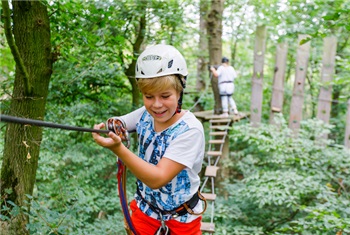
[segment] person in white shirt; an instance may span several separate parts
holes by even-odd
[[[219,92],[221,99],[222,109],[223,113],[220,115],[223,117],[228,117],[229,115],[229,106],[230,108],[230,112],[236,115],[238,114],[238,112],[236,104],[232,96],[234,92],[235,87],[234,85],[234,81],[237,76],[237,74],[234,68],[230,65],[229,64],[229,59],[225,57],[222,58],[222,64],[217,68],[219,69],[215,69],[215,67],[211,66],[210,69],[214,76],[218,78],[218,82]]]

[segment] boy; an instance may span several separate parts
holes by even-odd
[[[125,124],[127,131],[137,131],[139,148],[137,156],[121,143],[121,137],[110,131],[107,138],[93,132],[93,137],[98,144],[109,149],[122,160],[125,165],[137,178],[137,191],[134,199],[131,203],[132,221],[136,231],[140,234],[154,235],[164,227],[164,223],[172,235],[178,234],[195,235],[200,234],[201,215],[203,208],[198,191],[200,183],[198,174],[201,170],[205,147],[205,140],[203,126],[190,111],[181,110],[183,90],[186,84],[187,68],[186,61],[177,49],[168,45],[157,45],[147,49],[138,57],[136,68],[136,78],[143,97],[144,106],[128,114],[116,118]],[[95,129],[105,128],[104,122],[94,126]],[[184,210],[184,203],[191,209]]]

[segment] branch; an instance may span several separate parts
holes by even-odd
[[[286,218],[281,218],[280,220],[272,222],[271,225],[268,225],[265,230],[266,232],[270,232],[274,230],[274,229],[280,225],[290,221],[299,213],[299,209],[298,209],[294,211],[290,214],[290,216]]]
[[[24,80],[25,94],[28,95],[32,93],[32,88],[30,84],[29,75],[27,71],[23,61],[18,50],[18,48],[15,43],[14,39],[12,35],[11,25],[10,10],[8,0],[2,0],[3,11],[4,27],[6,38],[17,66],[24,76]]]

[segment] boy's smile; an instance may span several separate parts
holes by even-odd
[[[156,92],[148,94],[146,93],[143,94],[143,98],[144,104],[147,110],[152,116],[154,119],[154,123],[156,131],[162,131],[170,126],[178,120],[178,115],[175,115],[178,104],[178,100],[180,96],[175,89],[171,88],[161,92]]]

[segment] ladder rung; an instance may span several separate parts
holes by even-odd
[[[212,177],[216,177],[217,171],[219,168],[220,167],[212,166],[207,166],[205,172],[205,176]]]
[[[225,135],[228,133],[224,131],[219,131],[221,132],[210,132],[211,137],[212,136],[221,135]]]
[[[229,129],[230,127],[226,125],[212,125],[211,124],[210,129],[214,129],[225,130]]]
[[[225,140],[219,139],[212,139],[214,140],[209,140],[209,144],[221,144],[225,143]]]
[[[216,198],[216,194],[206,193],[201,193],[202,197],[203,195],[207,201],[215,201]]]
[[[227,123],[233,121],[230,119],[212,119],[208,122],[213,123],[223,123],[223,122]]]
[[[205,232],[209,232],[214,233],[215,231],[215,225],[214,223],[202,222],[201,225],[201,230]]]
[[[209,156],[221,156],[222,154],[222,152],[220,151],[208,151],[207,154]]]

